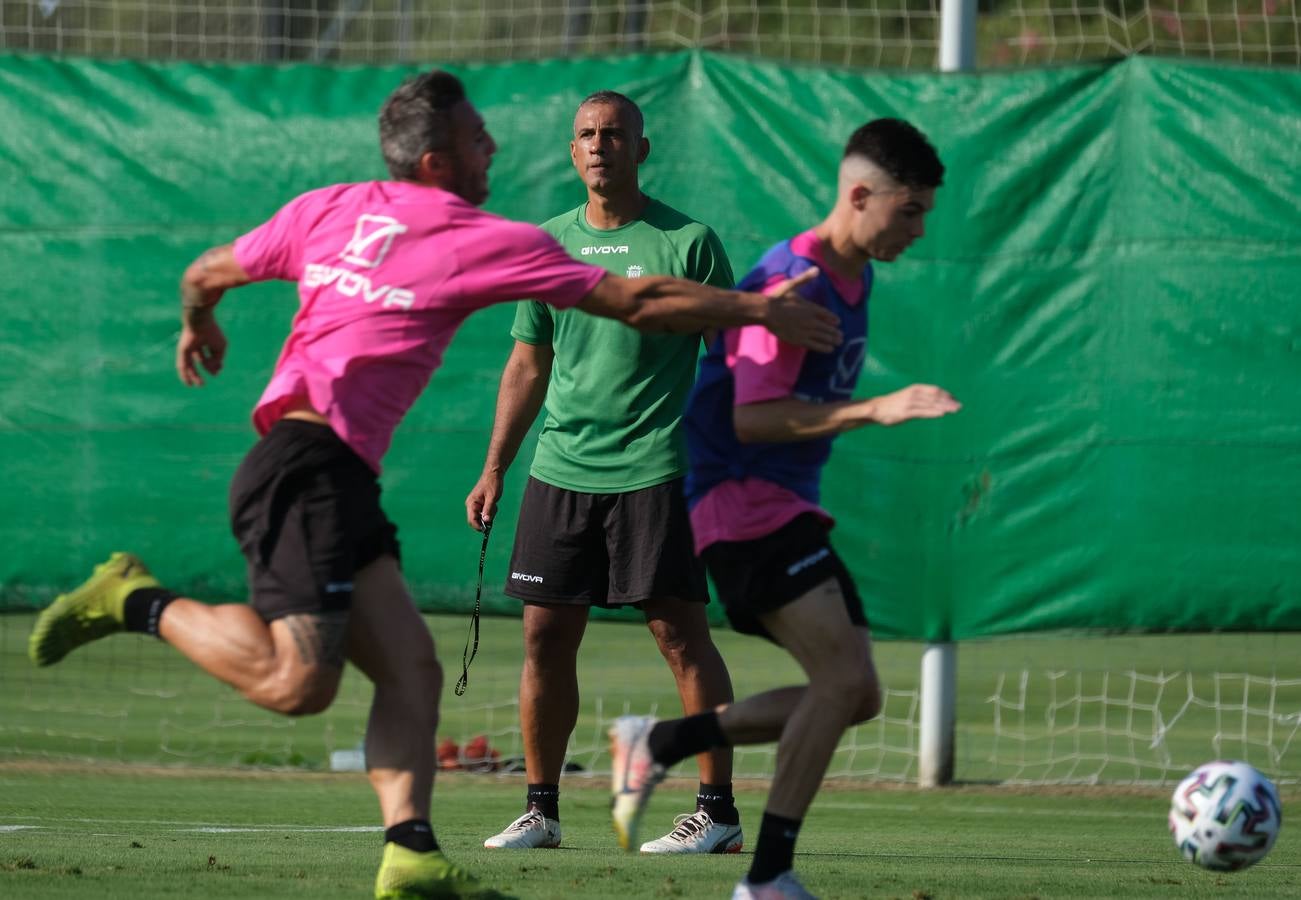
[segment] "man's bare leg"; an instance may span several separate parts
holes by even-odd
[[[643,603],[648,626],[674,677],[684,714],[691,715],[732,703],[733,690],[727,667],[710,634],[704,604],[674,599],[658,599]],[[697,755],[700,781],[706,784],[729,784],[732,779],[733,752],[725,746]]]
[[[386,555],[358,572],[354,584],[354,602],[348,637],[348,657],[375,686],[367,728],[365,749],[368,775],[379,800],[386,828],[412,819],[429,820],[435,769],[434,747],[443,675],[428,628],[417,610],[394,558]]]
[[[732,687],[726,666],[711,637],[703,603],[667,598],[643,603],[647,623],[675,679],[684,712],[688,716],[722,707],[732,701]],[[662,836],[639,846],[642,853],[689,854],[735,853],[741,851],[744,841],[739,812],[735,806],[732,783],[732,750],[730,746],[719,746],[697,755],[700,786],[694,811],[685,817],[676,818],[672,829]]]
[[[817,792],[833,754],[845,730],[854,723],[872,718],[879,711],[880,693],[867,629],[851,625],[839,585],[830,579],[792,603],[759,617],[767,629],[797,661],[809,677],[809,683],[792,707],[781,708],[797,695],[778,691],[769,701],[772,705],[767,716],[786,714],[777,749],[777,765],[765,811],[788,818],[802,819]],[[758,710],[732,712],[732,707],[719,718],[725,734],[730,735],[729,716],[736,716],[740,733],[746,713],[764,715]]]
[[[587,625],[588,611],[587,606],[575,605],[529,603],[524,606],[523,623],[525,654],[520,683],[520,718],[527,777],[531,784],[555,784],[559,781],[570,736],[576,724],[580,700],[575,659]]]
[[[490,849],[545,849],[559,846],[562,838],[559,820],[559,784],[569,739],[577,720],[579,704],[576,658],[586,628],[588,607],[581,605],[525,603],[523,615],[524,657],[519,690],[520,722],[528,787],[525,812],[500,832],[485,839],[484,846]]]
[[[348,613],[295,614],[267,623],[249,606],[241,604],[210,605],[188,598],[177,598],[165,608],[158,625],[159,636],[213,676],[235,688],[249,700],[272,711],[293,715],[321,712],[331,704],[342,675]]]

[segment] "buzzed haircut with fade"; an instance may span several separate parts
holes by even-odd
[[[601,90],[588,95],[579,105],[579,109],[591,104],[600,104],[618,106],[626,110],[631,114],[632,122],[638,136],[644,136],[644,118],[642,112],[637,104],[624,94],[610,90]]]
[[[441,70],[434,70],[410,77],[390,94],[379,112],[379,128],[381,152],[390,174],[397,180],[412,180],[416,177],[420,161],[425,153],[450,149],[452,141],[451,109],[467,98],[463,85],[456,76]]]
[[[857,129],[848,140],[842,158],[861,156],[872,162],[898,183],[913,189],[926,189],[939,187],[942,183],[945,169],[935,149],[923,133],[907,122],[894,118],[880,118],[869,122]]]

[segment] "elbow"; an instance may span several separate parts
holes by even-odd
[[[195,264],[191,264],[184,272],[180,280],[179,288],[182,293],[197,291],[202,289],[201,269]]]
[[[215,292],[219,292],[227,286],[214,276],[210,269],[199,260],[189,265],[181,277],[180,288],[182,295],[207,295]]]

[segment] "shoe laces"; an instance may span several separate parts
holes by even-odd
[[[698,810],[690,814],[682,814],[675,817],[674,821],[675,827],[668,837],[684,841],[705,831],[713,825],[712,818],[703,810]]]
[[[530,808],[527,812],[506,827],[506,833],[521,833],[545,827],[545,816],[536,808]]]

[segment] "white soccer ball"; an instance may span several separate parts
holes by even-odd
[[[1259,771],[1244,762],[1220,760],[1202,765],[1181,782],[1174,792],[1168,823],[1175,843],[1185,858],[1207,869],[1218,871],[1232,871],[1249,867],[1264,858],[1275,843],[1281,824],[1280,800],[1274,785]]]

